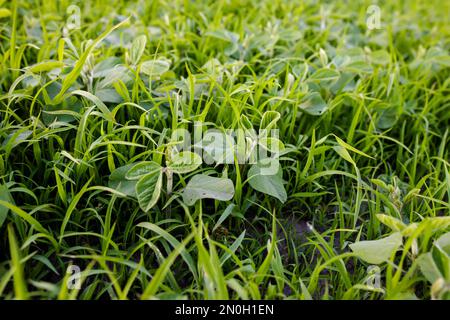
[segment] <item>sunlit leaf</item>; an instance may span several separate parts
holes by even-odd
[[[364,241],[360,241],[349,245],[355,255],[366,262],[373,264],[380,264],[387,261],[392,255],[402,244],[402,237],[401,233],[397,232],[389,236],[378,240]]]
[[[276,159],[268,158],[260,160],[257,164],[252,165],[247,174],[249,183],[251,187],[257,191],[267,194],[276,198],[284,203],[287,199],[287,194],[283,184],[282,174],[281,167]]]
[[[161,192],[163,175],[161,170],[155,170],[140,178],[135,187],[137,197],[140,207],[143,211],[148,212],[157,202],[159,198]]]
[[[112,172],[109,178],[108,186],[111,188],[116,190],[129,196],[136,196],[135,188],[137,181],[133,180],[126,179],[126,173],[136,164],[129,164],[124,166],[117,168]]]
[[[313,92],[308,94],[303,98],[301,103],[299,107],[302,111],[308,114],[316,116],[323,114],[328,108],[328,106],[319,93],[315,92]]]
[[[187,173],[193,171],[199,167],[202,163],[202,158],[196,153],[188,151],[182,151],[172,156],[170,160],[167,164],[167,168],[176,173],[182,174]]]
[[[130,59],[132,64],[137,65],[139,62],[143,54],[146,45],[147,39],[145,35],[142,35],[135,38],[132,44],[130,52]]]
[[[140,68],[141,72],[151,77],[152,78],[157,78],[170,69],[171,62],[169,60],[165,59],[159,59],[155,60],[150,60],[142,62]]]
[[[152,161],[144,161],[133,165],[129,171],[125,173],[125,178],[131,180],[139,179],[140,178],[148,174],[154,173],[155,172],[161,170],[161,166],[157,163]]]
[[[191,178],[183,192],[182,196],[184,202],[188,205],[193,205],[197,200],[202,199],[212,199],[224,201],[227,201],[232,199],[234,195],[234,187],[233,183],[230,179],[224,178],[218,178],[205,175],[198,174]]]

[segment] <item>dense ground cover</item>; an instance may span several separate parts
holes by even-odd
[[[0,292],[1,298],[88,299],[188,298],[193,299],[371,299],[448,298],[450,290],[450,196],[449,1],[378,1],[381,26],[370,31],[378,13],[370,1],[129,1],[22,1],[2,2],[0,12]],[[174,152],[177,147],[173,134],[184,128],[187,132],[255,128],[256,135],[243,139],[250,144],[266,139],[265,148],[279,147],[279,171],[264,176],[260,162],[224,161],[217,160],[198,162],[200,158]],[[261,136],[262,129],[276,129],[277,138]]]

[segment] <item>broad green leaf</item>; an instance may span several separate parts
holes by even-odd
[[[311,115],[317,116],[323,114],[328,108],[328,107],[326,103],[318,92],[313,92],[308,94],[303,98],[302,102],[299,106],[300,109],[304,112]]]
[[[363,60],[359,60],[361,61],[353,61],[345,65],[342,70],[349,72],[352,72],[360,74],[368,73],[372,73],[373,71],[373,69],[371,65],[367,62]]]
[[[341,73],[339,78],[336,82],[331,85],[330,89],[332,93],[336,95],[341,92],[350,92],[355,90],[356,84],[355,80],[356,75],[352,73],[347,72],[345,73]]]
[[[96,78],[101,78],[109,76],[111,72],[120,66],[124,68],[126,67],[119,65],[123,62],[121,58],[117,57],[109,57],[105,59],[96,64],[93,69],[93,77]]]
[[[134,80],[134,76],[130,69],[123,65],[117,65],[110,69],[100,72],[100,74],[103,79],[96,84],[96,89],[109,88],[115,87],[119,83],[121,82],[126,85]]]
[[[114,103],[118,104],[123,102],[124,100],[122,97],[115,89],[111,88],[101,88],[103,89],[99,89],[95,90],[95,96],[96,96],[104,103]]]
[[[126,174],[125,172],[125,178],[129,180],[135,180],[140,178],[148,174],[150,174],[161,170],[161,166],[157,163],[152,161],[144,161],[133,165],[135,166],[133,166]]]
[[[369,263],[374,264],[380,264],[387,261],[392,255],[402,244],[402,237],[401,233],[397,232],[389,236],[382,239],[369,241],[361,241],[351,244],[350,245],[351,250],[361,259]]]
[[[441,269],[445,279],[450,282],[450,232],[449,232],[445,234],[439,237],[439,238],[434,244],[435,247],[439,252],[440,263]]]
[[[159,198],[162,186],[162,177],[163,177],[161,168],[158,170],[156,170],[140,178],[135,187],[137,199],[141,208],[144,212],[148,212],[157,202]]]
[[[340,73],[336,70],[328,68],[321,68],[323,69],[319,69],[312,74],[308,79],[309,80],[323,82],[334,82],[338,80],[340,76]]]
[[[152,78],[158,78],[164,73],[168,71],[171,65],[171,64],[170,60],[166,59],[159,59],[155,60],[150,60],[142,62],[140,69],[141,72],[151,77]]]
[[[133,42],[130,51],[130,59],[132,64],[137,65],[139,62],[144,52],[147,40],[146,36],[145,35],[141,35],[136,38]]]
[[[449,256],[450,258],[450,232],[448,232],[443,235],[439,237],[436,241],[434,245],[442,252]]]
[[[264,193],[277,198],[283,203],[287,200],[287,194],[284,187],[283,183],[281,167],[276,159],[268,158],[260,160],[257,164],[252,165],[248,172],[248,181],[251,187],[257,191]]]
[[[182,196],[185,203],[190,206],[195,204],[196,201],[200,199],[205,199],[205,198],[218,200],[223,201],[227,201],[232,199],[234,195],[234,187],[233,183],[230,179],[226,178],[221,178],[211,177],[206,175],[198,174],[191,178],[183,192]]]
[[[239,43],[238,45],[239,37],[240,39],[239,34],[230,31],[225,29],[219,29],[215,30],[209,31],[205,33],[205,36],[208,36],[228,42],[229,44],[223,51],[225,55],[229,56],[235,53],[239,48]]]
[[[220,62],[220,61],[215,58],[213,58],[209,60],[202,66],[202,69],[206,71],[208,75],[209,75],[215,79],[218,83],[221,83],[223,78],[224,69],[225,69]]]
[[[295,76],[296,77],[301,79],[304,80],[308,74],[309,68],[308,64],[305,62],[301,64],[297,64],[292,68],[292,72]]]
[[[371,59],[372,63],[380,65],[386,65],[390,63],[391,57],[387,51],[383,50],[376,50],[378,51],[373,51],[370,56],[370,61]]]
[[[135,188],[137,181],[135,180],[130,180],[126,178],[126,174],[129,170],[135,166],[135,164],[129,164],[124,166],[117,168],[110,174],[108,185],[109,187],[127,195],[135,197],[136,195]]]
[[[422,254],[417,258],[417,262],[419,266],[420,270],[427,280],[431,283],[433,283],[440,278],[444,278],[440,271],[433,258],[433,256],[431,252],[427,252],[427,253]]]
[[[381,110],[377,112],[378,117],[377,120],[376,124],[377,128],[384,130],[392,127],[397,123],[399,116],[398,112],[396,107],[390,107],[381,109]]]
[[[438,279],[443,278],[450,282],[450,231],[437,239],[434,243],[433,248],[431,252],[423,253],[418,257],[417,262],[422,273],[430,283],[435,283]]]
[[[42,76],[34,74],[32,75],[27,76],[23,79],[22,84],[23,88],[27,89],[34,88],[35,88],[41,84]]]
[[[212,129],[206,132],[202,137],[201,146],[204,152],[203,156],[207,164],[214,162],[218,164],[227,163],[234,163],[234,149],[235,143],[233,138],[229,135],[221,131]]]
[[[205,35],[226,41],[232,42],[236,42],[239,40],[239,36],[238,34],[225,29],[218,29],[216,30],[212,30],[205,33]]]
[[[440,64],[446,67],[450,67],[450,55],[448,54],[448,50],[443,49],[439,47],[431,47],[427,52],[425,58],[426,61],[431,63]]]
[[[172,156],[170,160],[167,164],[167,168],[176,173],[182,174],[187,173],[193,171],[199,167],[202,163],[202,158],[196,153],[188,151],[182,151]]]

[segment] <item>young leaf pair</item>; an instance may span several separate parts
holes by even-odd
[[[183,174],[190,172],[196,169],[201,165],[202,161],[201,157],[195,153],[186,151],[175,154],[167,163],[167,167],[163,167],[154,161],[147,161],[141,162],[135,165],[124,175],[127,180],[137,180],[135,187],[135,191],[137,199],[142,210],[146,212],[150,210],[157,202],[160,196],[163,182],[163,173],[166,173],[170,180],[173,173]]]
[[[260,131],[257,135],[250,120],[244,115],[241,118],[241,125],[244,129],[253,134],[248,140],[254,140],[252,141],[247,141],[247,145],[253,146],[257,144],[271,153],[276,155],[273,157],[259,158],[250,168],[248,172],[248,181],[251,187],[255,190],[272,196],[284,203],[287,199],[287,194],[283,184],[282,173],[282,169],[279,163],[278,157],[280,152],[284,150],[284,145],[278,138],[274,137],[268,136],[269,132],[275,127],[277,122],[281,116],[277,111],[266,111],[263,115],[260,124]],[[248,159],[251,161],[255,159]]]

